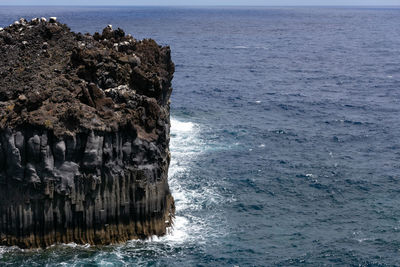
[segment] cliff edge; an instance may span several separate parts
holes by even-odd
[[[150,39],[138,41],[120,29],[113,30],[111,25],[107,26],[102,33],[86,34],[75,33],[54,18],[29,20],[21,19],[8,27],[0,30],[0,245],[15,245],[25,248],[46,247],[54,243],[103,244],[123,242],[131,239],[144,238],[154,235],[164,235],[174,216],[174,202],[168,186],[170,112],[169,100],[174,69],[169,47],[162,47]]]

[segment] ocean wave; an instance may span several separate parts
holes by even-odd
[[[233,49],[247,49],[250,47],[244,46],[234,46]]]
[[[194,190],[190,189],[191,178],[191,166],[196,158],[204,152],[204,143],[200,137],[201,125],[188,121],[183,121],[176,118],[171,118],[171,138],[170,142],[171,160],[169,171],[169,182],[171,190],[175,200],[176,210],[176,215],[173,227],[168,236],[152,239],[158,241],[176,242],[181,243],[197,237],[194,234],[202,231],[201,226],[206,225],[202,218],[192,216],[189,218],[190,211],[196,210],[201,208],[201,203],[209,196],[214,195],[206,191],[210,188],[204,188],[207,190]]]
[[[235,46],[231,48],[234,49],[258,49],[267,50],[270,48],[263,46],[256,46],[252,47],[240,45],[239,46]]]

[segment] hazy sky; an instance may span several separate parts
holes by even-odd
[[[0,0],[0,5],[250,5],[265,6],[274,5],[272,6],[281,5],[400,5],[400,0],[172,0],[168,1],[158,0],[102,0],[93,1],[71,0],[63,0],[59,1],[49,0],[35,0],[37,1],[29,0]]]

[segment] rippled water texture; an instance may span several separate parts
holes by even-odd
[[[120,266],[134,264],[142,266],[306,266],[336,265],[392,266],[400,263],[400,30],[400,9],[367,8],[163,8],[48,8],[0,7],[0,27],[4,27],[20,17],[55,16],[76,31],[89,32],[100,31],[107,23],[122,28],[139,39],[152,37],[162,44],[170,44],[176,66],[172,99],[172,119],[170,184],[177,204],[177,217],[171,235],[146,241],[132,241],[125,245],[101,247],[87,247],[70,244],[37,251],[22,251],[16,248],[0,248],[0,264],[25,264],[29,266],[91,265]]]

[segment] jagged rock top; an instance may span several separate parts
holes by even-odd
[[[71,135],[89,130],[102,131],[116,131],[122,128],[134,128],[142,137],[153,139],[157,136],[157,127],[168,121],[169,107],[169,100],[174,69],[169,47],[161,47],[154,40],[148,39],[138,41],[120,29],[113,30],[111,25],[107,26],[101,34],[97,33],[93,35],[70,32],[69,28],[52,17],[48,20],[42,18],[29,21],[21,19],[8,27],[0,30],[0,129],[27,127],[37,127],[52,130],[56,136]]]

